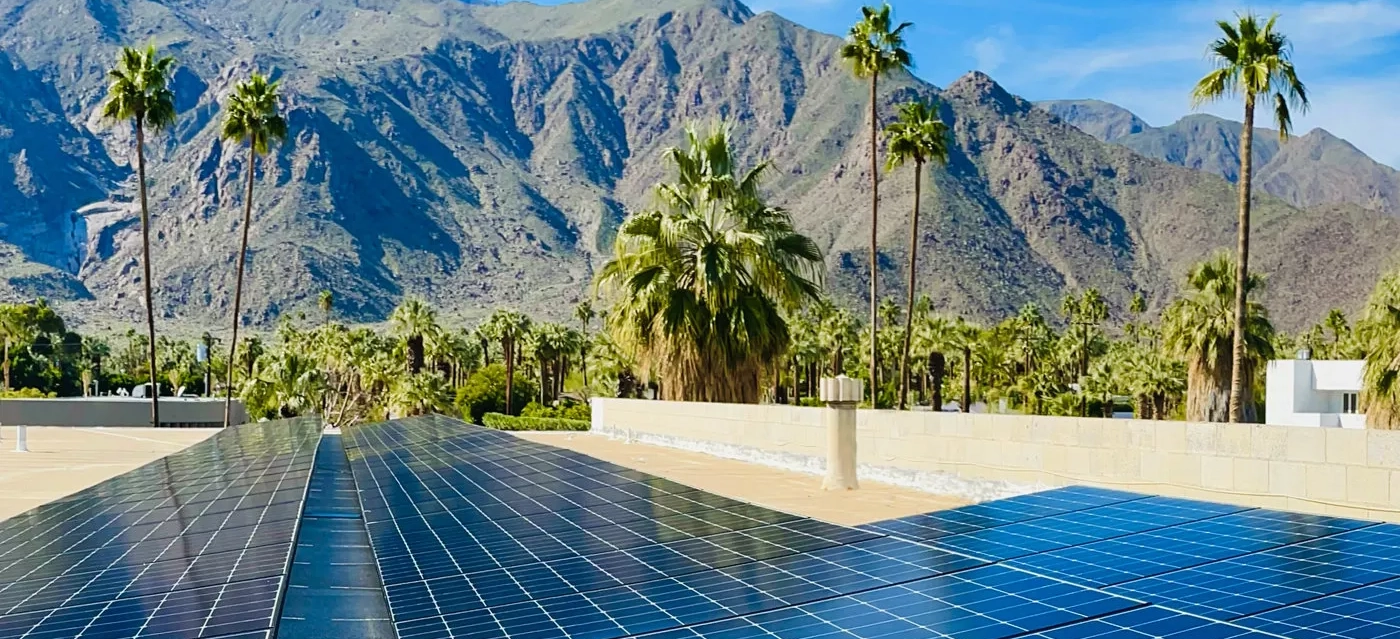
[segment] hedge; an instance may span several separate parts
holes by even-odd
[[[592,425],[589,421],[559,418],[527,417],[517,417],[496,413],[485,413],[482,418],[483,425],[494,429],[512,431],[588,431]]]

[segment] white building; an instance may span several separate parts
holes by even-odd
[[[1272,360],[1267,367],[1265,422],[1269,424],[1324,427],[1365,428],[1365,415],[1358,413],[1358,398],[1362,383],[1364,361],[1358,360],[1300,360]]]

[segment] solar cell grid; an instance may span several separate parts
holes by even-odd
[[[990,560],[1001,561],[1193,521],[1207,519],[1245,510],[1239,507],[1166,497],[1147,497],[1012,523],[961,534],[943,537],[933,542],[937,546]]]
[[[1400,575],[1400,558],[1394,553],[1400,539],[1400,526],[1379,525],[1324,537],[1114,586],[1109,590],[1172,608],[1216,619],[1229,620],[1386,580]]]
[[[897,535],[916,540],[929,541],[945,537],[1008,524],[1127,501],[1141,499],[1146,496],[1126,492],[1088,487],[1070,487],[1062,489],[1035,493],[942,511],[918,515],[866,525],[862,528],[883,534]]]
[[[1268,639],[1268,635],[1237,626],[1200,617],[1189,615],[1155,606],[1147,606],[1097,619],[1078,622],[1054,629],[1028,635],[1029,639]]]
[[[180,452],[129,477],[125,476],[7,522],[4,530],[12,541],[0,555],[0,637],[210,637],[240,633],[265,634],[273,624],[272,615],[290,555],[292,538],[319,425],[295,421],[254,425],[223,431],[191,450],[192,462]]]

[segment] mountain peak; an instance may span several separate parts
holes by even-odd
[[[1055,100],[1035,102],[1036,106],[1058,117],[1064,121],[1103,141],[1114,141],[1151,128],[1147,123],[1127,109],[1104,101],[1092,99],[1079,99],[1077,100]]]
[[[1009,112],[1022,110],[1021,101],[1007,91],[988,75],[980,71],[972,71],[957,79],[945,89],[944,95],[953,98],[959,98],[977,104],[991,107],[999,112]]]

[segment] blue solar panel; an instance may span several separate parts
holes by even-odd
[[[33,638],[146,637],[210,637],[239,634],[266,635],[270,630],[287,567],[320,427],[313,423],[293,421],[253,425],[227,430],[182,452],[1,523],[0,528],[0,636]]]
[[[1102,587],[1160,574],[1374,525],[1374,523],[1323,516],[1255,509],[1219,517],[1015,559],[1010,564],[1039,573],[1087,585]]]
[[[989,528],[1137,499],[1143,499],[1144,495],[1098,488],[1074,486],[1035,493],[942,511],[918,515],[866,525],[862,529],[924,541],[928,541]]]
[[[1400,575],[1400,526],[1378,525],[1247,555],[1115,586],[1108,590],[1168,607],[1216,619],[1233,619],[1386,580]]]
[[[908,637],[962,639],[1004,639],[1140,606],[1138,602],[999,566],[988,567],[886,587],[823,601],[648,635],[648,639],[750,639],[767,638],[796,639]]]
[[[1127,500],[1103,506],[1002,525],[968,533],[943,537],[934,542],[935,546],[994,561],[1001,561],[1048,551],[1219,516],[1245,510],[1239,507],[1166,497],[1149,497],[1142,499]]]
[[[1155,606],[1148,606],[1100,618],[1073,623],[1066,626],[1029,635],[1028,639],[1267,639],[1268,635],[1230,624],[1178,612]]]
[[[1235,623],[1291,639],[1370,639],[1400,637],[1400,579],[1395,579],[1242,618]]]

